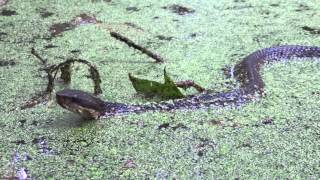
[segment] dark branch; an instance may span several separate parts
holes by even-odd
[[[133,47],[133,48],[138,50],[150,57],[156,60],[156,62],[161,63],[165,62],[164,61],[163,58],[159,55],[150,51],[151,50],[146,49],[146,48],[134,43],[133,41],[116,32],[110,32],[110,35],[118,40],[123,42],[127,44],[129,47]]]
[[[175,82],[176,86],[177,86],[181,88],[186,89],[190,87],[194,87],[198,92],[204,92],[206,89],[197,84],[192,80],[187,80],[183,81]]]
[[[34,48],[31,49],[31,54],[32,54],[38,59],[43,63],[41,64],[46,64],[47,62],[48,61],[44,59],[36,52]]]

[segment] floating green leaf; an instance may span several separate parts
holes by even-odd
[[[155,81],[143,79],[141,79],[134,77],[129,73],[129,78],[132,83],[133,86],[138,93],[141,93],[145,95],[145,96],[152,97],[156,96],[161,98],[164,99],[173,99],[182,98],[186,96],[182,94],[179,89],[174,82],[167,74],[165,68],[164,70],[164,83],[160,83]]]

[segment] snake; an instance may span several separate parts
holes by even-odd
[[[278,61],[288,61],[294,59],[311,60],[309,59],[320,58],[320,46],[291,45],[281,45],[260,49],[248,55],[231,68],[233,76],[240,85],[231,90],[222,92],[215,92],[206,91],[202,93],[194,95],[190,95],[180,99],[142,104],[128,104],[116,102],[105,101],[90,93],[81,90],[73,89],[64,89],[56,93],[56,99],[58,104],[62,107],[70,111],[77,113],[84,118],[89,119],[94,119],[105,118],[133,113],[141,113],[151,111],[170,111],[182,109],[186,109],[191,110],[203,108],[235,107],[239,107],[252,101],[253,97],[262,96],[264,95],[264,82],[261,76],[260,71],[262,65]]]

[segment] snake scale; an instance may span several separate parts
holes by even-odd
[[[59,105],[71,111],[75,112],[88,119],[97,119],[100,117],[108,117],[127,114],[130,113],[140,113],[150,111],[169,111],[179,109],[190,109],[209,108],[231,106],[239,106],[249,102],[255,94],[263,95],[264,83],[260,74],[260,67],[264,64],[277,61],[284,60],[286,61],[295,58],[302,58],[307,59],[316,58],[320,58],[320,47],[314,46],[290,45],[285,45],[261,49],[250,54],[233,67],[233,75],[240,84],[239,88],[227,92],[213,93],[205,92],[197,95],[193,95],[180,99],[156,103],[142,104],[126,104],[115,102],[104,101],[89,93],[80,90],[66,89],[56,93],[56,98]]]

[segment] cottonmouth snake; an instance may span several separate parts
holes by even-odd
[[[100,117],[107,117],[132,113],[139,113],[149,111],[169,111],[179,109],[193,109],[229,106],[239,106],[250,101],[255,94],[262,95],[264,88],[264,83],[260,75],[260,67],[264,64],[276,61],[285,60],[289,60],[293,58],[320,58],[320,47],[312,46],[290,45],[283,45],[274,47],[266,48],[256,51],[245,57],[244,59],[234,66],[233,75],[240,84],[239,88],[227,92],[215,93],[210,93],[206,92],[198,95],[192,95],[182,99],[146,104],[125,104],[121,103],[104,101],[84,91],[68,89],[63,90],[56,93],[56,98],[59,105],[69,110],[77,113],[86,118],[92,119],[96,119]]]

